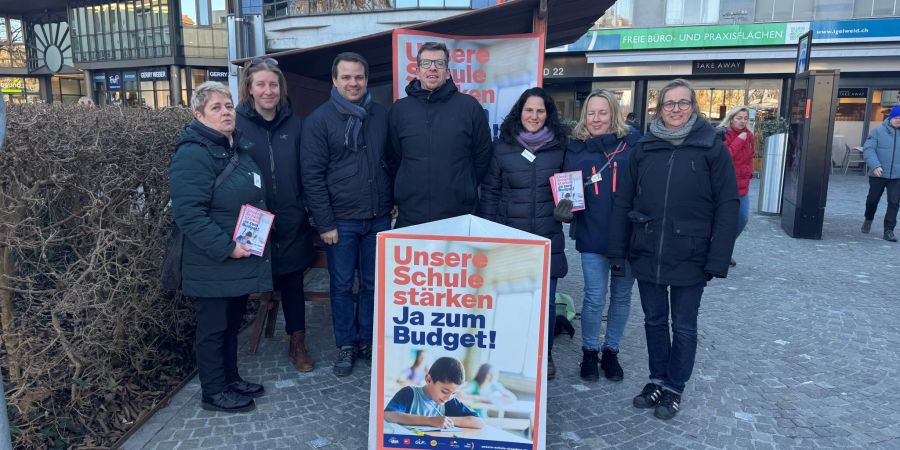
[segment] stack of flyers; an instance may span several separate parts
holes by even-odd
[[[250,245],[250,253],[257,256],[263,255],[268,236],[275,217],[273,213],[245,204],[241,208],[233,238],[236,242]]]
[[[585,210],[584,187],[582,181],[582,171],[572,171],[568,172],[557,173],[550,177],[550,182],[554,198],[554,202],[558,205],[561,199],[569,199],[572,203],[572,211],[578,211]]]

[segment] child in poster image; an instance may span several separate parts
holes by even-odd
[[[401,373],[397,381],[402,386],[420,386],[424,385],[428,370],[427,366],[425,363],[425,352],[422,348],[415,351],[414,361],[410,367],[406,367]]]
[[[498,370],[489,364],[485,363],[480,366],[474,378],[465,385],[462,390],[462,394],[468,398],[473,398],[485,403],[502,403],[516,400],[517,396],[503,385],[499,380]]]
[[[483,423],[476,413],[455,398],[465,380],[465,371],[463,366],[456,358],[440,357],[432,364],[425,378],[425,386],[408,386],[399,390],[385,408],[384,417],[386,421],[402,425],[437,427],[443,429],[456,427],[469,428],[483,428]]]

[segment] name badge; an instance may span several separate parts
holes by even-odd
[[[536,156],[528,150],[524,149],[521,155],[530,162],[533,162],[536,158]]]
[[[260,188],[262,187],[261,178],[260,174],[254,173],[253,174],[254,183],[255,187]]]
[[[600,172],[593,174],[590,178],[589,182],[592,183],[596,183],[602,180],[602,176]]]

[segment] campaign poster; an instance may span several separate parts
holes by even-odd
[[[457,449],[536,450],[545,448],[546,394],[546,351],[550,244],[549,240],[469,215],[378,233],[377,244],[376,296],[369,432],[369,449]]]
[[[413,30],[395,29],[393,33],[394,101],[406,96],[405,87],[415,78],[417,65],[416,58],[419,47],[426,42],[441,42],[447,45],[450,54],[449,69],[452,79],[461,93],[470,95],[480,102],[486,111],[494,139],[499,138],[499,126],[518,98],[526,89],[542,85],[544,37],[541,33],[479,37],[467,37],[437,34]]]

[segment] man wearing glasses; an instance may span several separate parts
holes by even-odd
[[[332,67],[333,86],[330,99],[316,109],[304,123],[301,145],[301,175],[308,206],[327,251],[334,334],[338,352],[332,371],[338,377],[350,375],[357,356],[370,364],[372,351],[376,233],[391,229],[392,181],[384,162],[388,133],[387,110],[373,101],[367,90],[369,68],[365,58],[355,53],[347,52],[336,55]],[[358,311],[353,300],[354,275],[358,268],[360,273]]]
[[[449,53],[444,43],[426,42],[420,48],[417,55],[416,78],[406,86],[407,97],[397,101],[390,114],[391,166],[396,171],[394,199],[399,211],[396,228],[473,213],[478,199],[478,185],[487,171],[492,154],[491,137],[486,112],[475,99],[458,91],[448,69]]]

